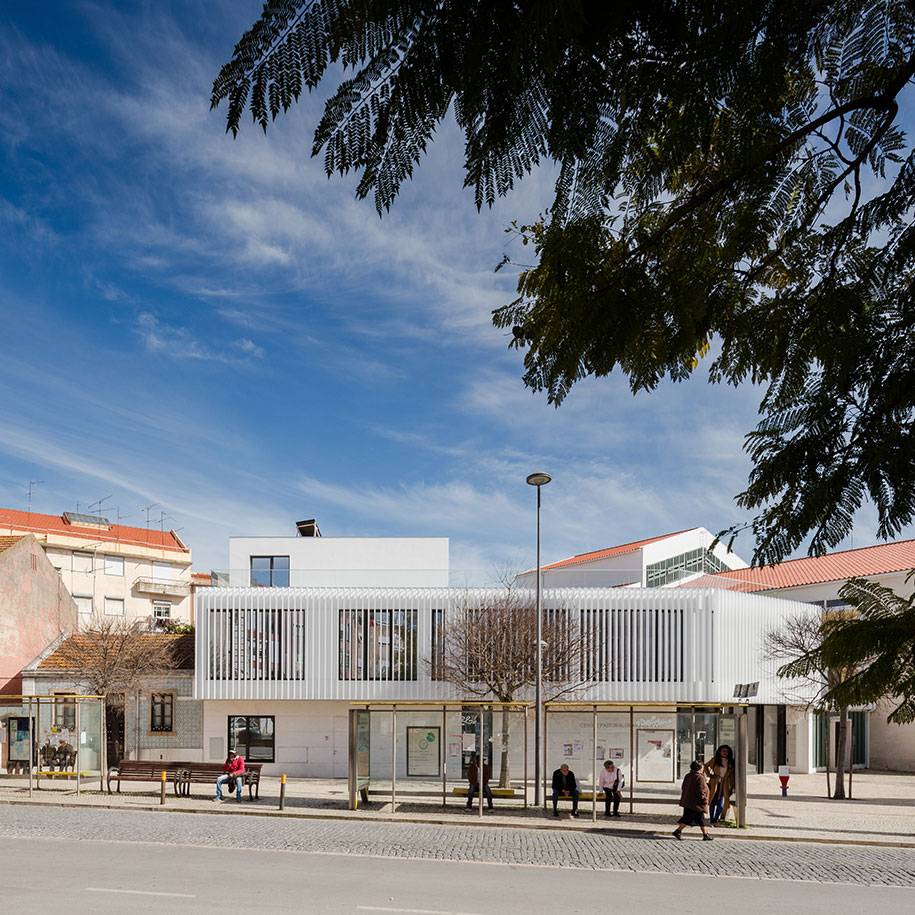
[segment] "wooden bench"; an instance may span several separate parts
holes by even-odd
[[[176,797],[179,793],[176,778],[178,770],[193,764],[182,761],[130,760],[126,759],[118,762],[117,766],[108,768],[107,781],[108,794],[112,794],[111,785],[112,781],[118,782],[117,790],[120,794],[120,781],[143,781],[160,782],[162,770],[166,772],[166,778],[174,783]]]
[[[214,786],[217,779],[224,774],[223,763],[216,763],[195,762],[181,764],[182,768],[175,774],[175,791],[178,796],[190,797],[190,785],[196,783],[206,783]],[[259,782],[263,763],[245,763],[245,772],[241,775],[248,788],[250,800],[259,799]]]

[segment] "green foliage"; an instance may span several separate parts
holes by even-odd
[[[839,613],[826,614],[820,628],[821,640],[799,657],[779,669],[778,675],[788,677],[807,677],[818,670],[839,671],[842,675],[832,677],[824,700],[829,707],[836,708],[867,704],[888,697],[896,704],[887,720],[901,724],[915,721],[915,595],[903,599],[890,589],[865,579],[851,579],[840,591],[841,598],[857,610],[857,614]]]
[[[167,620],[162,631],[167,634],[188,635],[194,634],[195,628],[192,623],[185,623],[179,620],[170,620]]]
[[[599,0],[487,0],[271,0],[214,82],[212,104],[228,101],[228,129],[236,133],[246,106],[263,128],[338,62],[346,71],[315,132],[313,155],[323,151],[327,173],[359,171],[358,197],[373,195],[379,213],[388,209],[450,108],[465,136],[465,184],[473,188],[477,206],[489,205],[544,159],[559,164],[554,203],[540,223],[515,230],[536,252],[536,265],[519,273],[518,299],[494,312],[495,326],[512,329],[512,345],[525,350],[525,383],[559,405],[578,379],[623,370],[634,392],[688,377],[715,343],[710,380],[735,384],[748,380],[766,385],[759,425],[746,441],[755,468],[738,504],[755,513],[756,561],[777,562],[810,538],[810,552],[824,552],[847,536],[855,510],[868,498],[878,507],[880,536],[896,535],[915,513],[912,467],[915,454],[915,339],[911,281],[915,248],[915,154],[899,123],[900,103],[915,74],[915,0],[645,0],[612,4]]]

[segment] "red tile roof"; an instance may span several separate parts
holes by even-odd
[[[758,591],[780,589],[833,581],[843,581],[853,577],[863,577],[912,570],[915,566],[915,540],[909,540],[827,554],[819,557],[809,557],[785,561],[780,564],[725,571],[708,577],[712,585],[721,586],[718,579],[735,580],[734,589]]]
[[[666,539],[688,531],[681,531],[630,543],[577,555],[542,567],[542,571],[546,571],[601,559],[611,556],[627,554],[636,551],[645,545]]]
[[[30,532],[37,535],[48,534],[62,535],[90,542],[109,542],[189,553],[188,549],[174,532],[126,526],[113,524],[107,529],[96,527],[81,527],[77,524],[66,523],[61,516],[58,516],[0,508],[0,530]]]
[[[98,663],[104,651],[112,654],[112,647],[119,638],[136,639],[141,646],[163,645],[168,651],[167,668],[174,670],[190,670],[194,668],[194,634],[132,633],[121,634],[113,631],[107,636],[88,633],[70,636],[53,652],[38,664],[38,670],[68,670],[90,663]]]
[[[22,539],[22,535],[6,536],[0,534],[0,553],[11,547]]]

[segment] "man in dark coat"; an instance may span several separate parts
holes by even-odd
[[[580,792],[578,788],[578,780],[567,764],[562,764],[559,769],[555,770],[552,777],[553,803],[554,816],[558,817],[558,798],[561,796],[572,797],[572,817],[578,817],[578,804]]]
[[[694,760],[690,765],[690,771],[683,779],[681,794],[680,805],[683,809],[683,814],[680,819],[678,827],[674,830],[673,835],[677,840],[682,840],[682,831],[685,827],[694,825],[699,826],[703,835],[703,840],[710,841],[713,837],[707,832],[705,818],[705,814],[708,810],[709,802],[709,791],[707,783],[702,771],[702,764]]]

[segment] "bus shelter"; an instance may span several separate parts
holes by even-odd
[[[565,762],[576,775],[582,791],[580,801],[591,802],[592,820],[597,816],[597,783],[604,762],[609,759],[623,772],[626,782],[624,793],[631,814],[636,803],[678,805],[681,783],[693,760],[707,762],[713,758],[718,747],[725,744],[731,747],[735,768],[735,816],[738,827],[746,824],[746,776],[747,768],[746,707],[706,703],[691,704],[595,702],[551,702],[545,704],[544,727],[545,764],[543,794],[545,807],[551,796],[550,778],[552,772]]]
[[[24,791],[31,797],[33,790],[64,784],[75,784],[77,795],[86,781],[98,778],[101,787],[103,779],[103,698],[99,696],[55,695],[51,696],[0,696],[0,778],[5,789]]]
[[[453,702],[360,703],[351,707],[349,715],[349,807],[354,810],[368,791],[389,799],[394,812],[398,798],[438,797],[443,806],[456,795],[467,797],[469,766],[478,755],[490,768],[492,794],[528,807],[534,780],[533,703]],[[599,799],[598,778],[605,761],[611,759],[626,777],[624,795],[633,814],[635,804],[678,805],[681,781],[694,758],[707,763],[723,743],[730,746],[734,754],[736,785],[734,808],[737,826],[746,825],[747,707],[707,703],[696,704],[593,702],[546,702],[544,712],[542,797],[545,808],[551,801],[551,773],[565,763],[576,774],[581,790],[580,804],[590,804],[592,820],[596,820]],[[483,800],[481,791],[476,802],[482,816]]]
[[[527,807],[529,712],[532,706],[525,702],[408,702],[359,704],[349,710],[349,807],[355,809],[362,791],[389,796],[393,811],[398,796],[439,797],[445,806],[449,796],[467,796],[467,772],[475,757],[480,757],[491,771],[490,788],[501,797],[515,797]]]

